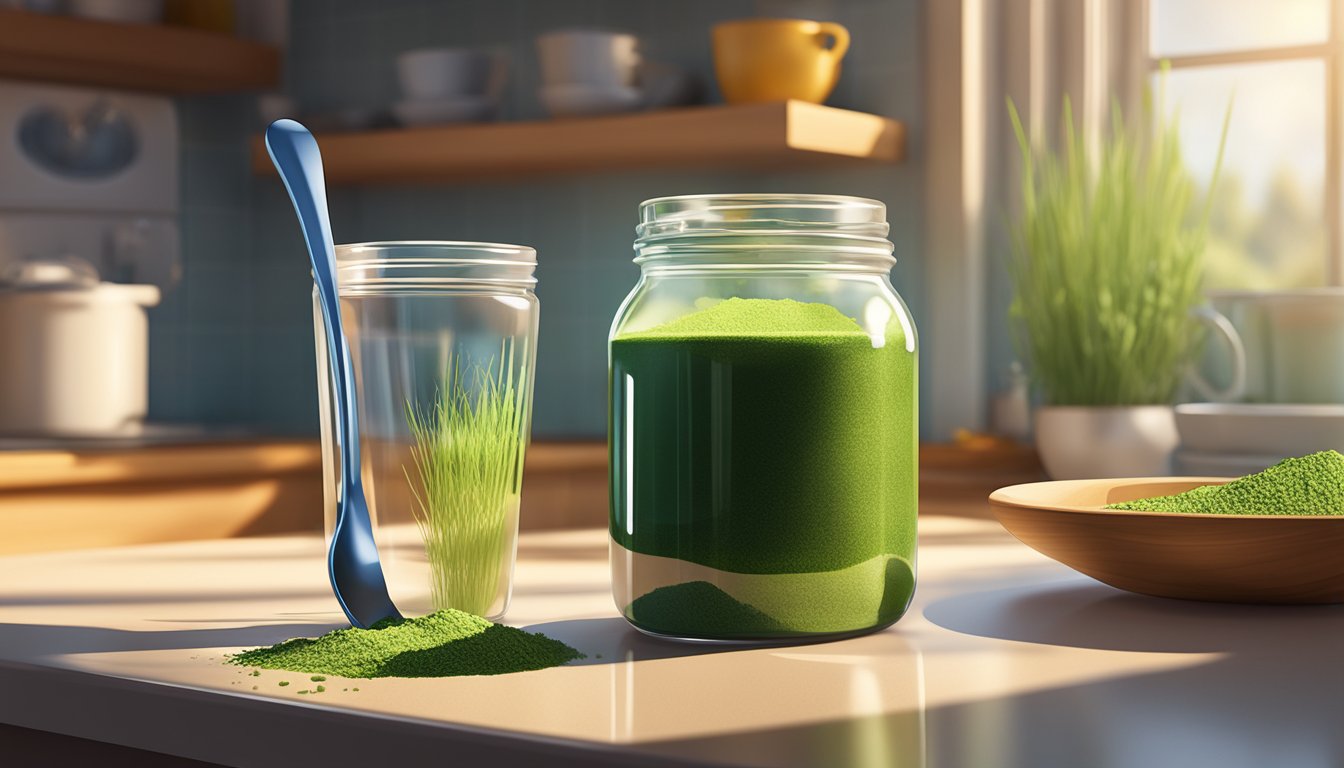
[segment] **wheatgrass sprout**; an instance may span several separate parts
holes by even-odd
[[[1064,102],[1060,151],[1036,151],[1011,101],[1007,105],[1022,157],[1022,211],[1013,228],[1009,269],[1015,290],[1010,312],[1019,349],[1046,404],[1089,406],[1160,404],[1172,402],[1182,377],[1203,339],[1191,310],[1202,302],[1202,266],[1208,210],[1192,213],[1196,189],[1182,157],[1177,122],[1162,111],[1155,116],[1150,96],[1139,124],[1126,127],[1118,107],[1113,108],[1111,133],[1092,151],[1074,122],[1068,100]],[[1224,119],[1211,190],[1219,176],[1230,106]]]
[[[450,363],[433,405],[424,413],[408,401],[407,419],[414,442],[411,453],[417,477],[404,467],[414,498],[414,512],[430,567],[432,603],[437,610],[453,608],[486,617],[495,601],[513,551],[510,539],[520,497],[522,465],[526,443],[525,372],[515,376],[512,342],[507,342],[498,362],[463,367],[459,361]]]

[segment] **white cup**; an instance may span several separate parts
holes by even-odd
[[[1253,402],[1292,404],[1315,404],[1344,403],[1344,288],[1311,289],[1261,292],[1239,291],[1214,292],[1209,295],[1216,306],[1231,320],[1244,344],[1248,363],[1248,383],[1246,399]]]
[[[397,57],[397,69],[400,85],[405,96],[417,100],[429,100],[468,97],[487,97],[499,88],[505,66],[504,57],[486,50],[467,48],[428,48],[404,52]]]
[[[557,30],[540,35],[537,39],[537,49],[543,83],[547,85],[591,85],[632,86],[636,84],[641,57],[638,38],[630,34],[599,30]]]

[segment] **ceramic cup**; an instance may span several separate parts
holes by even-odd
[[[1312,404],[1344,403],[1344,289],[1323,288],[1268,292],[1228,291],[1210,293],[1210,300],[1230,321],[1245,348],[1247,375],[1246,401],[1263,403]],[[1206,360],[1206,367],[1220,366],[1222,360]]]
[[[559,85],[575,85],[629,87],[636,85],[641,58],[638,39],[631,34],[601,30],[557,30],[540,35],[537,39],[537,49],[543,83],[548,86]]]
[[[400,86],[405,96],[415,100],[436,100],[467,97],[486,97],[494,90],[505,66],[503,57],[486,50],[467,48],[427,48],[404,52],[397,57],[397,69]]]
[[[841,62],[849,46],[850,36],[846,28],[836,23],[786,19],[750,19],[720,23],[713,28],[713,46],[716,75],[725,100],[731,103],[752,103],[793,99],[817,103],[824,102],[836,85],[841,69]]]

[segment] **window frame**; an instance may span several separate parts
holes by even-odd
[[[1149,75],[1164,65],[1173,70],[1247,64],[1308,60],[1321,60],[1325,67],[1325,164],[1323,198],[1323,218],[1326,225],[1325,284],[1330,287],[1344,287],[1344,148],[1344,54],[1344,0],[1328,0],[1329,26],[1326,41],[1318,43],[1245,49],[1171,56],[1154,56],[1151,49],[1151,0],[1143,0],[1132,5],[1140,17],[1134,20],[1136,58],[1142,62],[1144,72]]]

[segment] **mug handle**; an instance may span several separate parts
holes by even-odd
[[[1245,395],[1247,368],[1245,347],[1236,329],[1226,317],[1210,306],[1206,305],[1192,309],[1191,315],[1212,329],[1217,335],[1222,337],[1232,354],[1232,382],[1224,389],[1219,389],[1211,384],[1191,366],[1187,373],[1186,380],[1200,396],[1211,402],[1232,402],[1241,399]]]
[[[837,61],[843,57],[847,51],[850,44],[850,34],[846,27],[834,22],[818,22],[818,31],[815,36],[818,45],[824,48],[829,40],[831,44],[827,50]]]

